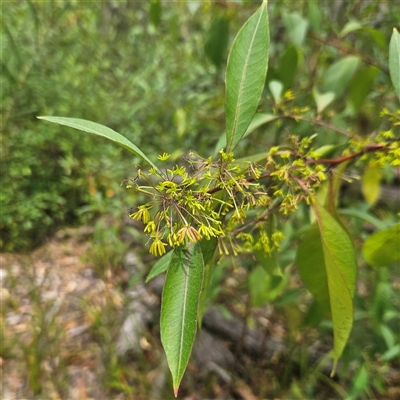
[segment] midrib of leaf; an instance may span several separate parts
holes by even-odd
[[[184,322],[186,318],[186,309],[188,288],[189,278],[188,273],[188,269],[190,265],[190,252],[189,254],[186,258],[185,273],[184,296],[183,306],[182,313],[183,318],[182,316],[183,323],[181,324],[180,337],[180,341],[179,358],[177,372],[179,373],[181,366],[182,357],[183,349],[184,327],[185,326]]]
[[[329,246],[328,246],[325,238],[323,233],[321,231],[321,239],[323,240],[324,244],[324,246],[327,250],[330,256],[333,261],[334,266],[335,264],[336,269],[339,273],[345,286],[346,290],[348,293],[350,297],[352,297],[350,291],[348,290],[348,286],[346,283],[346,281],[342,273],[340,267],[339,269],[338,264],[335,260],[335,258],[334,256],[330,250]],[[330,293],[330,288],[328,283],[328,289]],[[328,279],[328,275],[327,273],[327,277]]]
[[[257,22],[256,28],[254,30],[251,41],[251,44],[247,53],[246,56],[244,69],[242,74],[241,77],[238,95],[238,107],[236,108],[234,121],[231,138],[230,137],[230,142],[228,148],[229,149],[231,148],[235,135],[237,125],[238,117],[239,116],[242,105],[241,103],[241,99],[243,91],[243,87],[244,85],[242,84],[245,78],[248,64],[248,61],[250,57],[251,51],[255,37],[257,33],[257,30],[263,15],[264,14],[260,13],[260,16]]]

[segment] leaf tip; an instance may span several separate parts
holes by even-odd
[[[333,378],[335,376],[338,362],[338,359],[336,358],[335,357],[334,362],[330,376],[330,378]]]
[[[177,398],[179,389],[179,385],[178,387],[174,388],[174,397]]]

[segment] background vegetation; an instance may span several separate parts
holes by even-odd
[[[2,27],[2,160],[0,210],[1,247],[6,252],[29,252],[65,226],[92,226],[93,245],[85,254],[98,267],[97,274],[106,280],[109,268],[116,270],[129,246],[139,249],[146,242],[130,229],[128,237],[121,236],[127,209],[141,201],[120,186],[122,180],[136,176],[138,163],[129,153],[97,138],[36,120],[37,115],[73,116],[99,122],[123,134],[154,159],[163,152],[172,153],[172,163],[193,148],[204,157],[213,152],[224,129],[224,69],[229,46],[240,27],[258,5],[258,1],[218,2],[145,2],[115,1],[93,2],[67,1],[45,2],[23,1],[3,4]],[[378,118],[383,108],[395,112],[399,105],[387,73],[388,45],[393,27],[400,25],[400,18],[392,1],[355,0],[351,2],[269,2],[271,39],[270,66],[260,111],[273,114],[279,112],[285,118],[261,126],[238,145],[236,156],[246,155],[246,148],[265,148],[282,143],[290,132],[301,137],[316,132],[318,146],[333,145],[332,151],[341,150],[343,135],[330,129],[355,132],[367,136],[390,128],[387,118]],[[344,374],[333,384],[337,398],[373,398],[390,395],[390,382],[384,373],[399,367],[400,345],[398,339],[400,308],[398,296],[398,265],[371,268],[360,255],[359,285],[355,300],[357,321],[342,362],[351,373],[351,379]],[[258,308],[268,302],[277,314],[286,316],[287,344],[301,360],[311,342],[302,333],[315,327],[318,321],[310,306],[310,299],[296,279],[292,279],[293,245],[310,222],[306,209],[300,209],[292,224],[285,224],[285,239],[279,261],[285,269],[285,280],[278,285],[252,266],[253,259],[242,259],[239,266],[244,271],[237,284],[237,293],[250,292],[249,304]],[[375,202],[363,195],[360,184],[345,186],[341,202],[342,212],[359,245],[377,228],[388,227],[396,221],[399,194]],[[134,379],[126,371],[126,360],[118,359],[112,347],[110,321],[97,315],[92,321],[98,340],[108,352],[103,360],[107,373],[106,388],[131,397],[128,384],[118,386],[115,382]],[[284,378],[277,377],[274,395],[289,398],[318,398],[325,379],[316,365],[310,368],[300,362],[304,369],[291,380],[292,366],[287,367]],[[227,281],[235,275],[233,266],[218,266],[213,299],[231,310],[244,310],[243,299],[237,294],[237,303],[227,299]],[[291,115],[298,109],[316,104],[317,92],[334,92],[336,97],[319,115],[318,121],[295,121]],[[280,109],[270,81],[282,81],[284,91],[291,90],[295,98],[290,101],[282,99]],[[398,181],[398,172],[386,166],[380,181],[388,189]],[[322,322],[311,336],[314,341],[332,327]],[[365,163],[354,164],[351,179],[358,178]],[[249,379],[248,384],[262,397],[262,389]],[[139,251],[148,269],[154,261]],[[4,358],[15,357],[11,341]],[[31,387],[38,379],[42,363],[38,360],[38,377],[31,380]],[[10,310],[16,305],[9,301]]]

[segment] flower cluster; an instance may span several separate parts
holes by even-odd
[[[219,160],[213,162],[211,158],[205,159],[192,152],[187,160],[188,167],[178,166],[167,168],[162,172],[152,169],[146,174],[142,172],[127,187],[135,190],[149,197],[149,201],[139,206],[136,211],[130,214],[130,218],[144,222],[144,232],[148,234],[151,240],[150,252],[156,256],[165,254],[167,245],[173,247],[180,246],[187,242],[196,242],[203,238],[207,240],[225,235],[238,223],[243,223],[246,218],[246,211],[253,207],[268,205],[269,197],[259,183],[250,182],[247,178],[258,179],[262,173],[257,166],[249,163],[234,163],[233,153],[226,153],[221,150]],[[165,153],[157,158],[166,163],[169,158],[169,154]],[[230,222],[223,227],[224,220]]]

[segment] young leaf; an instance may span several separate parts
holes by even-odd
[[[346,23],[342,30],[339,34],[339,37],[342,38],[348,34],[356,30],[358,30],[362,28],[362,26],[358,21],[353,19]]]
[[[174,249],[166,277],[162,298],[160,327],[161,331],[161,339],[166,355],[168,364],[172,374],[174,393],[176,398],[178,392],[179,386],[189,359],[195,337],[197,325],[197,315],[199,298],[202,286],[204,263],[201,248],[199,243],[188,243],[187,248],[179,247]]]
[[[62,117],[48,116],[41,116],[37,119],[42,119],[51,122],[70,127],[86,132],[95,134],[106,138],[120,145],[135,154],[148,163],[159,172],[159,170],[154,163],[136,146],[130,141],[122,135],[111,129],[100,124],[86,120],[82,119]]]
[[[242,137],[245,133],[256,111],[261,95],[266,77],[268,61],[269,38],[267,5],[267,1],[264,0],[261,6],[249,19],[240,30],[234,42],[228,58],[228,63],[226,73],[226,132],[227,152],[232,151]]]
[[[153,266],[148,275],[145,282],[147,283],[152,279],[167,270],[171,260],[173,252],[171,251],[162,256]]]
[[[386,229],[384,229],[377,232],[368,237],[363,246],[363,254],[366,261],[371,265],[379,267],[382,266],[387,266],[400,259],[400,223]]]
[[[382,168],[377,165],[367,165],[362,179],[362,191],[363,195],[366,200],[371,206],[379,199],[380,193],[380,184],[382,177]]]
[[[396,93],[400,100],[400,35],[396,28],[394,27],[389,46],[389,69],[392,82]]]
[[[317,111],[319,115],[328,105],[332,103],[332,102],[335,98],[335,94],[334,92],[330,92],[324,93],[323,94],[319,93],[316,87],[314,87],[313,90],[313,95],[315,102],[317,106]]]
[[[284,87],[282,82],[275,80],[271,80],[268,85],[270,91],[275,103],[279,103],[280,102]]]
[[[316,203],[314,207],[317,222],[310,228],[298,250],[296,260],[300,274],[308,290],[314,294],[319,304],[325,312],[330,308],[333,325],[334,337],[334,347],[333,351],[334,359],[334,370],[349,337],[353,322],[353,309],[352,298],[354,294],[356,278],[356,266],[354,248],[348,235],[339,224],[320,204]]]

